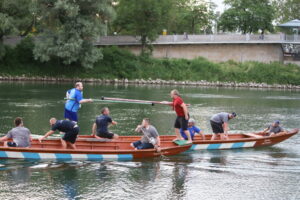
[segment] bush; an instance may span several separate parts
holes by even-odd
[[[229,61],[221,63],[214,63],[200,57],[192,60],[182,59],[157,59],[147,56],[137,56],[126,50],[116,47],[109,47],[103,48],[103,59],[94,64],[94,69],[86,69],[82,67],[77,63],[70,65],[65,65],[61,63],[59,59],[54,60],[44,63],[34,60],[32,52],[33,46],[33,42],[31,38],[26,38],[14,48],[6,47],[6,55],[0,64],[0,74],[6,74],[14,76],[20,75],[35,76],[70,77],[89,78],[112,79],[116,78],[121,79],[156,79],[186,81],[197,81],[201,80],[212,81],[251,82],[261,83],[264,82],[270,84],[287,84],[300,85],[300,68],[295,65],[284,65],[278,62],[269,63],[251,62],[240,63],[233,61]]]

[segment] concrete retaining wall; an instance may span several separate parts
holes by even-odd
[[[221,62],[225,61],[232,60],[239,62],[250,61],[269,62],[276,61],[283,62],[283,53],[281,48],[281,44],[249,44],[245,43],[243,44],[194,44],[190,45],[186,44],[158,45],[154,45],[153,56],[157,58],[181,58],[192,59],[200,56],[205,58],[211,61],[217,62]],[[135,54],[139,54],[141,50],[140,46],[134,45],[132,46],[119,46],[129,50]]]

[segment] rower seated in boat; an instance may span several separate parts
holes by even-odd
[[[16,127],[10,130],[7,134],[7,135],[1,138],[0,139],[1,142],[4,142],[4,146],[7,147],[29,147],[31,144],[31,133],[29,129],[23,126],[23,122],[22,118],[18,117],[16,119],[15,117],[14,123]],[[9,141],[7,140],[11,139],[14,141]]]
[[[69,145],[71,149],[76,149],[75,143],[79,132],[79,127],[76,122],[68,120],[58,120],[55,118],[51,118],[50,120],[51,130],[47,132],[44,136],[39,139],[40,143],[44,139],[51,135],[57,130],[64,133],[63,137],[61,139],[62,145],[65,150]]]
[[[131,143],[131,146],[136,149],[134,150],[143,149],[147,149],[156,148],[159,153],[160,149],[160,138],[158,133],[155,127],[150,124],[150,119],[148,118],[144,118],[141,125],[140,126],[139,124],[135,130],[136,132],[143,133],[141,140]]]
[[[101,115],[97,117],[95,123],[93,124],[92,131],[92,136],[93,136],[99,139],[104,138],[113,139],[117,139],[119,136],[117,134],[113,133],[108,130],[109,125],[117,125],[117,122],[113,121],[111,117],[109,116],[110,112],[109,108],[105,107],[101,109]]]
[[[277,135],[278,137],[279,133],[281,136],[281,134],[285,134],[288,132],[284,130],[280,125],[280,121],[278,120],[275,121],[263,131],[263,134],[267,136],[273,136]]]
[[[204,141],[205,139],[205,137],[203,132],[200,128],[195,125],[195,120],[192,118],[191,117],[188,121],[188,128],[187,128],[190,133],[192,140],[194,140],[195,133],[196,134],[202,135],[201,136]],[[185,133],[181,127],[180,132],[181,136],[186,140],[188,140],[188,138],[186,134]]]

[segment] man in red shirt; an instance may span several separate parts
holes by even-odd
[[[172,105],[177,115],[177,117],[174,126],[176,135],[178,140],[183,140],[182,136],[181,138],[180,130],[182,127],[182,129],[187,136],[188,138],[188,143],[192,143],[192,141],[190,133],[188,130],[188,125],[189,115],[188,110],[186,105],[181,98],[179,92],[176,90],[172,90],[170,94],[172,99],[173,99],[173,103]]]

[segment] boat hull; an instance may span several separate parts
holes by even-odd
[[[299,129],[295,129],[286,134],[282,134],[276,135],[272,137],[268,136],[261,136],[261,134],[252,134],[250,135],[257,135],[257,137],[250,136],[246,134],[230,134],[229,140],[218,140],[210,141],[211,135],[206,135],[206,139],[204,141],[200,136],[196,136],[190,149],[191,150],[220,150],[227,149],[250,148],[255,148],[275,145],[289,138],[298,133]],[[120,136],[118,140],[129,141],[134,141],[140,138],[139,136]],[[164,135],[160,137],[162,141],[172,141],[176,137],[173,135]],[[80,136],[79,138],[83,140],[86,139],[94,139],[90,136]]]
[[[32,142],[32,147],[28,148],[0,147],[0,158],[9,159],[24,159],[47,160],[88,160],[92,161],[115,160],[124,161],[129,160],[163,156],[168,156],[175,155],[181,153],[190,149],[191,145],[178,146],[170,142],[164,142],[160,152],[158,152],[154,149],[133,150],[130,146],[130,142],[126,141],[119,142],[103,142],[99,144],[99,142],[83,141],[79,141],[76,143],[79,148],[75,150],[71,149],[61,149],[61,144],[59,139],[51,140],[51,139],[45,141],[41,144],[36,140]],[[116,145],[111,145],[113,143]]]

